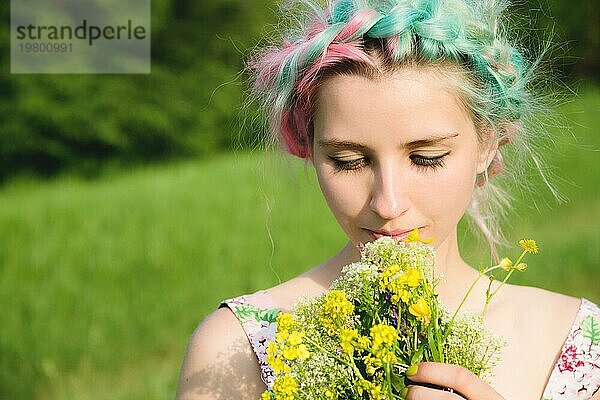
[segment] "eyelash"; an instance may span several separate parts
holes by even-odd
[[[426,157],[415,154],[409,157],[419,172],[426,172],[429,170],[433,170],[444,167],[444,158],[451,153],[450,152],[434,157]],[[335,170],[337,172],[354,172],[369,164],[365,157],[347,161],[343,161],[334,157],[330,157],[334,164]]]

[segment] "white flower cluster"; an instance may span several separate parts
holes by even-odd
[[[342,269],[342,275],[331,284],[331,289],[344,291],[347,297],[350,301],[354,301],[360,298],[361,294],[365,293],[365,288],[375,285],[377,281],[379,272],[377,265],[368,264],[361,262],[357,262],[344,266]]]
[[[300,392],[311,393],[311,399],[327,399],[326,392],[333,388],[339,393],[344,388],[352,387],[352,374],[350,369],[337,362],[329,356],[321,352],[314,352],[308,359],[303,362],[301,373],[303,378],[299,380]]]
[[[501,354],[500,350],[508,344],[505,338],[499,335],[494,334],[485,324],[481,315],[471,311],[459,312],[453,321],[450,332],[444,344],[445,363],[457,364],[467,368],[476,374],[485,381],[490,383],[490,379],[494,376],[493,369],[500,361]],[[451,315],[447,308],[440,301],[441,321],[443,325],[447,325],[450,321]]]

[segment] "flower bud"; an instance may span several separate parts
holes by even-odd
[[[517,270],[521,271],[525,271],[527,268],[528,267],[526,263],[520,262],[522,263],[519,263],[516,267]]]
[[[501,260],[499,265],[506,271],[509,271],[513,265],[512,261],[510,259],[505,257]]]

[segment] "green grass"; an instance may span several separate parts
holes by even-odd
[[[0,189],[0,318],[3,327],[0,337],[0,399],[161,399],[173,397],[180,363],[190,334],[199,321],[224,298],[260,289],[291,278],[332,255],[346,240],[324,203],[311,170],[300,163],[286,161],[271,153],[267,162],[263,155],[240,153],[199,161],[109,174],[99,180],[89,182],[67,177],[47,182],[22,180]],[[576,101],[560,109],[575,123],[573,130],[579,143],[559,145],[559,154],[548,154],[548,160],[558,165],[562,191],[572,202],[550,208],[542,204],[537,212],[531,199],[523,198],[512,219],[511,239],[527,236],[535,237],[543,247],[539,256],[529,258],[530,270],[514,277],[513,283],[533,285],[600,302],[598,263],[600,252],[600,231],[596,225],[600,218],[598,164],[600,140],[593,127],[599,126],[600,91],[590,88]],[[463,249],[468,260],[476,265],[490,256],[466,234]]]

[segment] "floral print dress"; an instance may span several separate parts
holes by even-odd
[[[580,308],[549,379],[543,395],[543,400],[574,399],[590,399],[598,390],[600,386],[600,310],[597,305],[582,297]]]
[[[574,322],[560,352],[543,394],[542,400],[589,400],[600,389],[600,307],[583,297]],[[266,361],[266,350],[269,342],[275,341],[276,325],[276,317],[281,311],[266,291],[261,290],[252,294],[244,295],[222,301],[218,308],[229,307],[239,320],[257,357],[261,372],[261,378],[268,388],[272,388],[275,377],[272,370]]]

